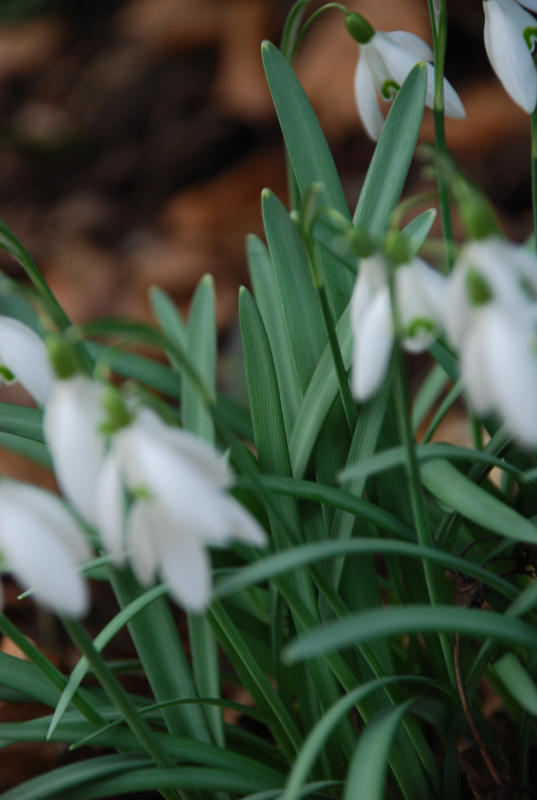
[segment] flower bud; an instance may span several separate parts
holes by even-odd
[[[79,371],[77,360],[73,346],[62,337],[57,335],[50,335],[46,340],[46,345],[51,365],[56,377],[61,380],[69,379]]]
[[[375,30],[370,24],[362,15],[353,12],[347,14],[345,18],[345,22],[347,29],[353,38],[361,44],[366,44],[372,39],[375,34]]]

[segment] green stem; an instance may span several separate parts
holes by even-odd
[[[174,762],[161,748],[152,730],[132,702],[105,661],[95,649],[92,641],[83,627],[80,623],[64,616],[61,621],[73,642],[85,657],[101,685],[123,717],[125,721],[142,746],[158,767],[166,768],[174,766]],[[183,795],[175,791],[162,790],[161,794],[168,800],[176,800]]]
[[[440,3],[438,19],[435,14],[434,0],[428,0],[428,4],[433,40],[434,64],[435,78],[434,109],[435,152],[438,165],[438,181],[440,209],[445,243],[445,260],[448,272],[453,264],[453,253],[454,253],[449,190],[442,165],[446,158],[447,152],[445,133],[444,106],[444,72],[447,37],[447,17],[445,0],[436,0]]]
[[[534,249],[537,250],[537,108],[531,115],[531,174],[532,196],[533,221],[534,229]]]

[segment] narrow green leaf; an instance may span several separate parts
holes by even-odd
[[[163,585],[159,585],[145,592],[126,606],[112,618],[96,637],[92,644],[99,653],[133,617],[157,599],[166,593],[167,587]],[[89,667],[87,659],[83,655],[72,671],[70,676],[55,709],[47,735],[47,739],[51,738],[63,715],[72,701],[73,697],[88,671]]]
[[[421,464],[420,471],[421,479],[425,487],[439,500],[460,514],[485,528],[504,537],[533,544],[537,544],[537,527],[529,520],[470,480],[444,459]]]
[[[427,559],[440,564],[446,569],[472,576],[509,598],[517,597],[518,593],[516,588],[502,577],[468,559],[460,558],[442,550],[425,547],[409,542],[403,542],[391,539],[372,538],[368,539],[336,540],[309,543],[264,557],[254,563],[234,571],[229,577],[220,579],[215,586],[214,593],[215,598],[222,598],[256,584],[273,579],[277,576],[305,565],[338,557],[343,554],[357,556],[374,554],[393,555],[418,559]]]
[[[86,342],[89,353],[96,363],[96,367],[106,369],[125,377],[131,378],[154,388],[171,398],[178,399],[180,395],[180,378],[177,372],[166,365],[149,358],[133,353],[122,351],[115,347],[96,342]]]
[[[385,796],[385,777],[388,764],[389,755],[396,732],[404,716],[413,704],[414,700],[409,701],[392,708],[381,709],[374,718],[365,727],[360,737],[349,768],[343,800],[355,800],[359,795],[362,800],[382,800]]]
[[[414,430],[418,429],[432,409],[444,390],[448,382],[448,378],[442,367],[438,364],[434,364],[420,386],[415,395],[412,410],[412,425]]]
[[[6,433],[13,434],[39,442],[43,442],[43,433],[42,424],[43,414],[42,410],[8,403],[0,403],[0,430]]]
[[[303,476],[307,468],[314,447],[326,418],[339,391],[336,371],[328,344],[324,350],[306,390],[301,408],[295,423],[289,444],[289,451],[294,475],[299,478]],[[352,339],[350,327],[350,309],[348,305],[335,327],[345,367],[349,368],[351,359]]]
[[[45,467],[52,468],[52,460],[45,444],[36,440],[10,433],[6,433],[0,432],[0,446],[10,451],[18,454]]]
[[[537,716],[537,687],[533,680],[519,660],[513,653],[507,653],[494,663],[494,668],[500,679],[508,690],[527,713]]]
[[[409,606],[376,608],[335,621],[302,636],[290,644],[283,653],[286,660],[291,663],[359,643],[394,635],[398,636],[411,633],[455,632],[480,638],[489,637],[496,641],[524,647],[534,650],[537,646],[537,631],[535,627],[516,619],[507,617],[496,612],[440,605],[434,606]]]
[[[181,315],[172,299],[160,287],[152,286],[149,291],[149,298],[152,311],[162,330],[170,339],[182,347],[186,347],[186,326]]]
[[[421,464],[441,459],[459,461],[480,462],[499,469],[519,477],[521,472],[514,466],[486,452],[442,442],[436,442],[416,446],[416,454]],[[368,477],[403,466],[406,461],[406,455],[403,447],[394,447],[382,451],[369,458],[360,461],[345,468],[340,476],[340,480],[344,480]]]
[[[423,212],[413,219],[409,224],[404,227],[403,232],[408,241],[412,255],[418,254],[428,235],[437,215],[436,209],[432,208]]]
[[[295,360],[293,356],[289,332],[286,322],[282,296],[277,283],[270,256],[264,244],[257,237],[250,235],[247,241],[247,251],[250,277],[261,316],[266,330],[274,360],[274,364],[281,396],[282,411],[287,437],[290,434],[302,400],[302,395]]]
[[[375,239],[382,240],[388,229],[391,215],[400,197],[414,153],[424,108],[427,77],[426,64],[417,64],[407,76],[392,105],[373,156],[360,196],[354,216],[354,223]]]
[[[191,303],[187,332],[186,348],[190,358],[196,365],[205,385],[216,396],[216,367],[217,339],[214,279],[207,274],[199,282]],[[212,443],[214,442],[214,429],[212,416],[200,397],[198,389],[189,379],[188,375],[183,375],[184,386],[182,396],[182,415],[185,428]]]

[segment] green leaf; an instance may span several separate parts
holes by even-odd
[[[262,56],[267,79],[295,176],[301,192],[305,193],[314,183],[323,183],[326,202],[345,216],[349,216],[348,207],[332,156],[313,109],[292,68],[280,51],[271,42],[265,41],[262,45]]]
[[[159,585],[147,591],[127,605],[110,620],[97,636],[92,644],[99,653],[131,619],[143,609],[167,592],[167,586]],[[87,659],[83,655],[72,671],[70,676],[55,709],[47,735],[47,739],[51,738],[63,715],[72,701],[73,697],[88,671],[89,667]]]
[[[316,183],[322,184],[324,202],[348,218],[349,214],[347,203],[328,145],[310,103],[289,63],[276,47],[267,41],[262,44],[262,56],[266,74],[294,174],[302,196]],[[327,251],[322,256],[325,280],[333,311],[338,318],[348,301],[352,286],[352,277]]]
[[[316,442],[326,418],[339,391],[337,377],[331,352],[328,344],[324,350],[306,390],[301,408],[295,423],[289,444],[290,457],[295,477],[302,477],[306,470]],[[352,336],[350,326],[350,308],[348,305],[335,327],[345,368],[349,369],[350,364],[352,345]]]
[[[18,454],[43,466],[50,468],[52,467],[52,460],[45,444],[36,440],[10,433],[6,433],[0,432],[0,446],[10,451]]]
[[[43,414],[42,410],[8,403],[0,403],[0,429],[5,433],[13,434],[34,440],[38,442],[43,442],[43,433],[42,424]]]
[[[420,470],[422,483],[438,500],[468,519],[495,533],[507,538],[532,544],[537,544],[537,527],[529,520],[470,480],[445,460],[436,460],[421,465]]]
[[[377,240],[382,241],[388,229],[392,213],[400,197],[414,153],[424,108],[427,77],[426,64],[417,64],[411,71],[396,96],[385,123],[364,183],[354,216],[354,223]]]
[[[116,754],[97,757],[58,768],[29,780],[2,794],[6,800],[44,800],[48,798],[56,798],[65,791],[74,792],[80,787],[90,783],[118,773],[125,774],[130,770],[138,769],[145,764],[151,763],[137,757]],[[71,797],[79,796],[73,793]]]
[[[250,235],[247,241],[247,252],[250,276],[259,310],[269,339],[281,397],[282,410],[287,437],[290,434],[302,400],[302,395],[295,360],[293,356],[289,332],[286,322],[281,291],[280,291],[270,257],[264,244],[257,237]]]
[[[287,647],[283,654],[286,660],[291,663],[363,642],[395,635],[399,636],[410,633],[455,632],[480,638],[489,637],[496,641],[524,647],[534,650],[537,646],[537,631],[534,626],[492,611],[438,605],[434,606],[409,605],[405,606],[377,608],[353,615],[327,624],[302,636]]]
[[[412,256],[416,255],[419,251],[424,243],[428,235],[437,215],[436,209],[432,208],[421,213],[408,224],[404,227],[403,232],[408,242]]]
[[[480,462],[499,469],[519,477],[520,473],[516,467],[486,452],[439,442],[416,446],[416,455],[421,463],[442,459],[458,461]],[[406,450],[399,446],[384,450],[369,458],[361,460],[345,468],[339,477],[341,481],[350,479],[365,478],[403,466],[406,462]]]
[[[349,768],[343,800],[355,800],[358,796],[363,800],[382,800],[385,796],[385,776],[390,752],[396,732],[405,714],[413,704],[414,700],[409,701],[392,708],[381,709],[371,721],[367,724],[360,737]]]
[[[180,378],[176,371],[163,364],[138,354],[122,351],[115,347],[96,342],[86,342],[89,353],[96,362],[96,367],[106,369],[125,377],[131,378],[154,388],[166,395],[175,399],[180,398]]]
[[[494,663],[494,668],[500,679],[504,685],[525,711],[533,716],[537,716],[537,687],[527,671],[513,653],[507,653]]]
[[[186,349],[191,360],[196,365],[204,384],[212,394],[216,395],[216,362],[217,338],[214,282],[211,276],[207,275],[199,282],[191,304],[187,332]],[[198,388],[189,379],[186,372],[183,376],[184,386],[182,396],[182,415],[185,428],[214,444],[214,429],[212,416],[200,397]]]
[[[440,564],[446,569],[472,576],[509,598],[518,597],[518,590],[502,577],[468,559],[460,558],[442,550],[425,547],[412,543],[389,539],[373,538],[369,539],[333,540],[303,544],[297,547],[264,557],[254,563],[236,570],[229,576],[218,581],[214,590],[214,597],[222,598],[251,586],[274,578],[279,575],[311,563],[322,562],[341,555],[360,556],[375,554],[390,555],[420,559],[427,559]]]

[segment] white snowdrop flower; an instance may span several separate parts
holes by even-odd
[[[86,584],[77,566],[89,558],[91,554],[85,537],[75,520],[56,496],[39,488],[9,480],[1,480],[0,485],[0,552],[7,568],[14,573],[17,580],[23,587],[34,589],[35,599],[59,614],[80,617],[88,610],[88,593]]]
[[[489,60],[497,76],[512,99],[528,113],[532,113],[537,103],[537,72],[531,50],[537,35],[537,20],[520,6],[522,5],[537,12],[537,0],[525,0],[519,4],[516,0],[484,0],[485,23],[484,30],[485,46]]]
[[[380,388],[387,371],[394,341],[394,331],[386,262],[383,256],[377,254],[361,260],[358,277],[351,300],[351,324],[354,342],[352,376],[352,390],[355,398],[362,401],[368,399]],[[445,279],[419,258],[415,257],[408,263],[395,268],[394,286],[401,330],[402,344],[408,352],[420,352],[428,348],[435,338],[440,318]]]
[[[100,428],[105,416],[103,405],[104,385],[82,375],[74,374],[70,377],[55,381],[44,413],[44,430],[45,440],[51,453],[55,473],[62,492],[80,514],[90,523],[95,523],[95,497],[97,480],[105,458],[106,442]]]
[[[366,131],[371,138],[375,140],[379,138],[384,122],[377,98],[377,93],[386,100],[391,100],[414,66],[421,61],[426,62],[427,74],[426,105],[431,109],[434,105],[434,68],[432,64],[433,53],[430,47],[421,39],[413,34],[403,31],[383,32],[375,31],[369,23],[361,16],[353,13],[346,16],[347,26],[351,34],[360,44],[360,55],[356,71],[354,84],[357,106]],[[461,100],[449,82],[444,78],[444,97],[445,115],[461,119],[466,116]]]
[[[468,244],[463,250],[448,281],[445,299],[445,325],[449,340],[460,352],[461,374],[470,403],[476,412],[481,415],[497,411],[521,442],[532,446],[537,445],[537,303],[537,258],[531,252],[494,237]]]
[[[19,381],[39,404],[44,404],[47,400],[52,386],[53,376],[49,363],[45,346],[41,338],[29,327],[15,318],[2,315],[0,319],[0,381],[12,382]]]
[[[138,580],[145,585],[151,584],[158,570],[167,583],[174,598],[190,611],[201,613],[209,603],[211,586],[210,563],[206,546],[223,546],[232,538],[257,546],[265,545],[266,537],[261,525],[225,490],[233,483],[233,475],[225,459],[203,440],[163,422],[155,412],[147,408],[139,408],[132,423],[115,433],[101,476],[97,492],[98,526],[105,546],[120,565],[127,555]],[[132,497],[125,524],[118,510],[121,506],[125,488]]]

